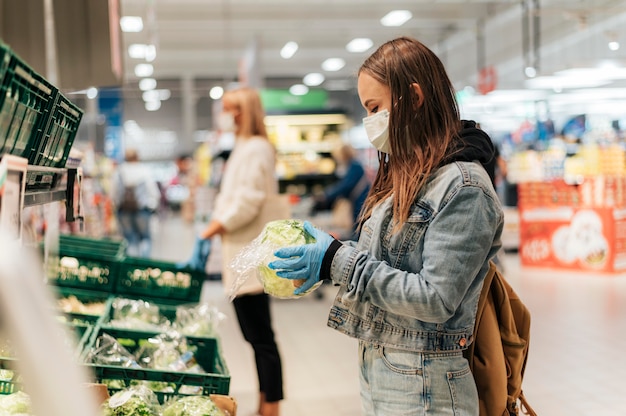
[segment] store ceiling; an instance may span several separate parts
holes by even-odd
[[[326,88],[354,81],[354,74],[364,59],[378,45],[401,34],[416,37],[432,48],[451,36],[464,33],[468,36],[476,36],[476,28],[486,19],[522,6],[520,0],[300,0],[121,0],[121,12],[123,16],[141,16],[145,25],[141,33],[124,33],[122,38],[124,51],[131,43],[156,44],[156,59],[152,62],[154,69],[153,77],[159,79],[173,79],[185,77],[231,81],[236,80],[239,64],[256,42],[258,52],[256,66],[262,79],[298,79],[311,72],[320,72],[326,76]],[[560,16],[574,27],[592,13],[600,11],[608,15],[611,7],[619,7],[624,1],[594,0],[526,0],[533,7],[540,2],[541,13]],[[385,27],[380,24],[381,17],[395,8],[412,11],[413,18],[400,27]],[[374,46],[364,53],[348,53],[345,45],[356,36],[373,39]],[[131,58],[125,53],[125,80],[130,83],[138,81],[133,68],[146,60]],[[320,64],[329,57],[343,58],[347,64],[338,72],[324,72]],[[280,51],[287,41],[296,41],[300,47],[291,59],[286,60],[280,57]],[[506,33],[502,36],[522,36],[518,33]],[[467,71],[476,72],[476,68],[470,67]]]

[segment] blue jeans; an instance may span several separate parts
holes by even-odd
[[[121,233],[128,243],[127,253],[129,256],[150,257],[151,249],[151,220],[153,212],[146,209],[132,212],[124,211],[118,211],[118,220]]]
[[[467,361],[460,352],[420,353],[396,349],[359,341],[359,357],[361,368],[360,379],[363,416],[385,416],[400,415],[404,416],[433,415],[478,416],[479,412],[477,389]]]

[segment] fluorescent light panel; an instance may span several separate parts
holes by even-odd
[[[319,73],[308,73],[303,79],[303,83],[308,86],[318,86],[322,84],[324,82],[325,78],[323,74]]]
[[[358,53],[365,52],[373,46],[373,41],[368,38],[355,38],[349,42],[346,46],[347,51],[354,53]]]
[[[292,95],[301,96],[301,95],[305,95],[309,92],[309,88],[305,85],[301,84],[295,84],[290,87],[289,90]]]
[[[333,71],[338,71],[344,67],[345,66],[345,62],[343,59],[339,58],[330,58],[325,60],[322,64],[322,68],[326,71],[335,72]]]
[[[154,70],[153,66],[150,64],[139,64],[135,66],[135,70],[134,71],[136,76],[139,77],[148,77],[152,75]]]
[[[298,49],[298,44],[295,42],[291,41],[286,43],[283,47],[280,52],[281,56],[285,59],[289,59],[295,54]]]
[[[124,16],[120,18],[120,26],[123,32],[141,32],[143,29],[143,21],[141,17],[137,16]]]
[[[393,10],[383,17],[380,21],[383,26],[394,27],[402,26],[405,23],[412,18],[412,13],[407,10]]]

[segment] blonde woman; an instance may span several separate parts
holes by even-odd
[[[201,239],[210,239],[219,234],[222,240],[222,279],[224,287],[228,292],[237,277],[226,267],[240,250],[260,234],[266,222],[271,219],[265,215],[267,203],[277,199],[278,184],[275,172],[275,149],[268,139],[264,122],[264,110],[257,90],[247,88],[226,91],[222,99],[223,109],[219,119],[220,130],[233,132],[236,138],[234,147],[227,161],[211,221],[200,235]],[[263,416],[277,416],[279,412],[279,403],[283,398],[283,389],[281,359],[272,328],[269,298],[257,278],[248,278],[239,290],[233,303],[243,336],[252,346],[255,358],[260,391],[259,414]]]

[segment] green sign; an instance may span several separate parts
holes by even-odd
[[[317,110],[325,108],[327,101],[327,92],[324,90],[309,90],[308,94],[300,95],[293,95],[288,90],[276,89],[263,89],[260,92],[262,102],[266,111],[279,110]]]

